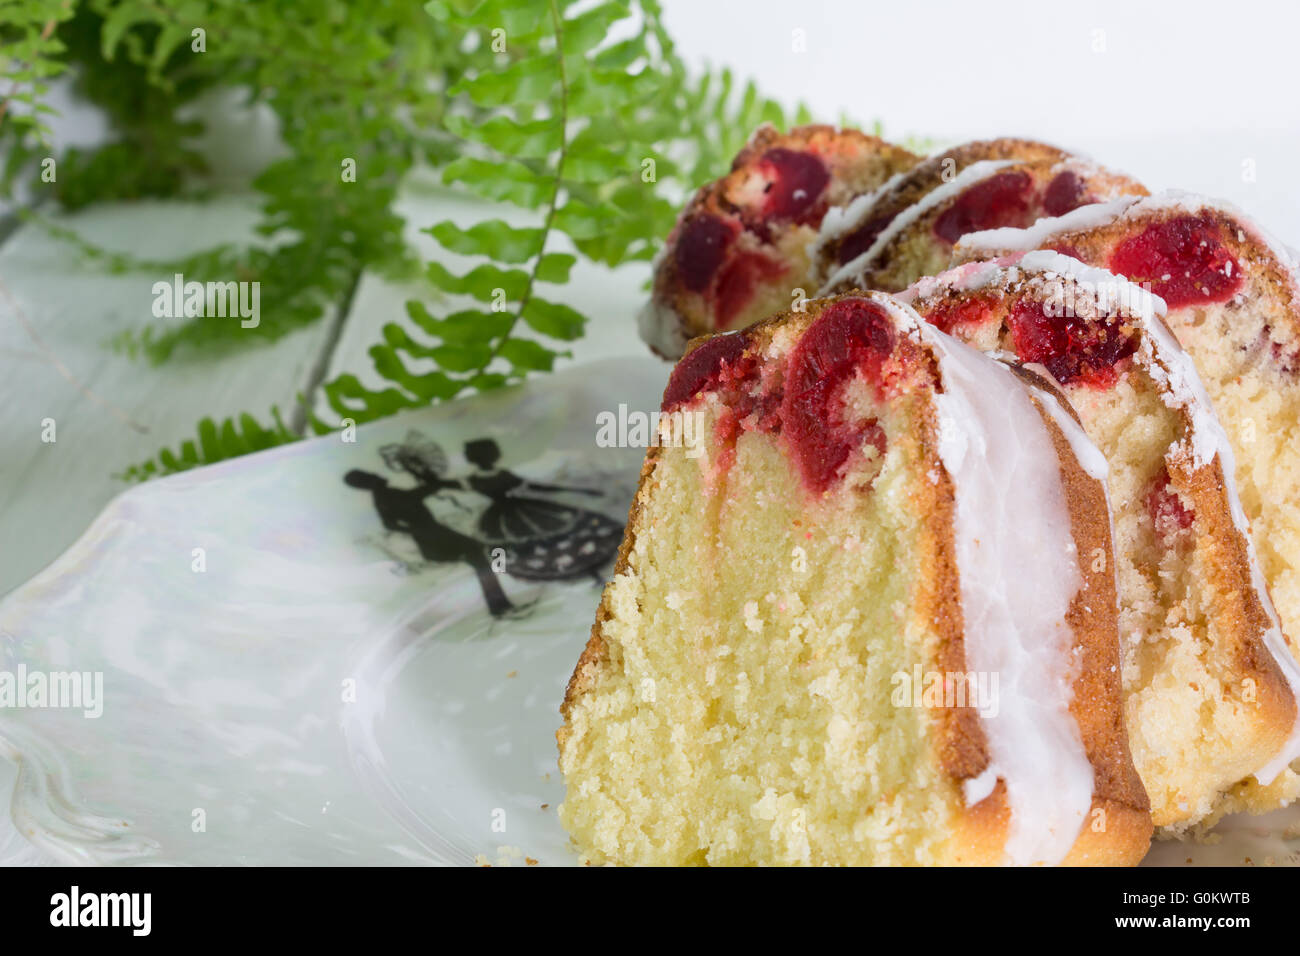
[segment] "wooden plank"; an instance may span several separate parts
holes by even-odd
[[[330,323],[324,320],[273,343],[217,358],[176,359],[156,368],[108,350],[105,343],[118,332],[170,321],[152,316],[153,283],[171,277],[142,274],[111,275],[80,261],[67,244],[28,224],[0,247],[0,352],[6,373],[0,380],[0,594],[16,587],[65,549],[124,485],[113,474],[193,435],[199,418],[251,412],[262,418],[275,403],[287,414],[320,354]],[[172,259],[224,241],[248,241],[258,217],[255,197],[241,196],[202,204],[145,202],[109,205],[61,219],[94,243],[147,258]],[[54,443],[41,440],[45,420],[54,421]],[[237,277],[191,277],[203,280]]]

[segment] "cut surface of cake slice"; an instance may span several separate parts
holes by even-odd
[[[1146,189],[1132,179],[1045,144],[1016,138],[971,142],[929,158],[897,176],[875,192],[828,212],[810,252],[816,284],[823,294],[859,287],[899,291],[920,277],[941,271],[949,263],[955,241],[969,232],[999,227],[1028,226],[1043,216],[1056,216],[1074,209],[1125,195],[1146,195]]]
[[[1029,230],[1001,230],[967,236],[956,250],[962,258],[983,258],[1031,248],[1054,248],[1129,278],[1166,300],[1168,326],[1193,359],[1236,453],[1238,488],[1268,585],[1293,651],[1299,653],[1300,617],[1300,279],[1295,254],[1229,204],[1184,193],[1167,193],[1145,199],[1119,200],[1042,222]]]
[[[827,209],[873,189],[918,160],[911,152],[856,130],[819,125],[796,127],[783,135],[770,125],[761,126],[736,158],[728,175],[699,189],[682,213],[656,263],[651,298],[639,317],[641,337],[664,358],[678,359],[689,339],[702,334],[740,328],[792,306],[796,288],[810,296],[807,249]]]
[[[1288,650],[1248,535],[1248,525],[1234,486],[1232,449],[1189,359],[1160,320],[1164,302],[1125,280],[1052,251],[1037,251],[992,262],[972,262],[935,277],[923,279],[899,296],[930,322],[983,351],[1010,353],[1045,370],[1067,394],[1087,433],[1107,457],[1119,586],[1126,720],[1135,763],[1150,796],[1155,824],[1179,830],[1211,819],[1228,809],[1270,810],[1296,797],[1296,776],[1282,771],[1300,752],[1296,702],[1300,673]]]
[[[874,292],[814,301],[741,332],[699,339],[673,372],[664,395],[664,438],[648,453],[617,566],[567,690],[557,737],[567,793],[559,815],[585,860],[628,864],[1125,864],[1142,858],[1152,830],[1147,798],[1129,756],[1121,706],[1113,565],[1102,459],[1050,385],[1030,372],[1012,370],[926,325],[906,306]],[[670,436],[684,415],[698,416],[691,448]]]

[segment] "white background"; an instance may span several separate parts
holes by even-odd
[[[1006,135],[1043,139],[1135,175],[1152,189],[1181,188],[1232,200],[1292,245],[1300,245],[1300,69],[1300,3],[1239,0],[1164,2],[1011,2],[1007,0],[902,2],[663,0],[668,27],[686,61],[731,66],[741,77],[755,76],[763,91],[786,102],[806,101],[817,118],[833,121],[843,113],[866,124],[881,119],[887,136],[922,134],[949,142]],[[794,30],[804,30],[806,53],[792,51]],[[1253,159],[1257,180],[1243,181],[1243,162]]]

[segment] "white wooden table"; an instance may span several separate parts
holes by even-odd
[[[323,368],[325,380],[349,371],[371,386],[379,383],[366,352],[386,322],[406,323],[405,299],[431,295],[421,284],[399,285],[374,276],[364,277],[345,315],[333,314],[270,345],[258,346],[218,359],[176,359],[156,368],[113,352],[105,344],[115,333],[159,322],[151,313],[153,275],[112,275],[81,262],[67,244],[34,225],[22,225],[0,245],[0,531],[0,595],[20,585],[71,545],[113,497],[127,486],[112,475],[194,435],[198,419],[250,412],[263,422],[274,404],[288,416],[296,394],[312,384],[312,370]],[[257,215],[255,196],[223,198],[206,204],[149,202],[113,205],[58,219],[97,244],[144,258],[172,259],[220,242],[250,240]],[[634,318],[649,267],[637,263],[615,271],[579,264],[570,285],[556,296],[591,317],[586,338],[571,345],[570,364],[623,354],[646,355],[636,335]],[[461,262],[417,230],[447,217],[468,223],[485,214],[484,207],[453,197],[416,175],[401,203],[411,240],[425,258],[437,257],[453,268]],[[7,812],[16,771],[0,758],[0,864],[44,863],[40,854],[15,832]],[[42,441],[43,421],[54,420],[56,441]],[[334,342],[328,332],[335,321],[343,323]]]

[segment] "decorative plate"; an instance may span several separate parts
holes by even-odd
[[[645,448],[617,447],[618,425],[657,408],[668,367],[649,359],[602,362],[512,389],[447,404],[355,429],[354,442],[331,435],[138,486],[119,496],[65,555],[0,603],[0,669],[22,685],[23,697],[0,709],[0,752],[20,765],[10,811],[21,834],[63,863],[365,864],[575,861],[554,812],[562,795],[554,736],[565,682],[585,642],[621,536]]]

